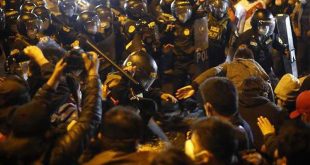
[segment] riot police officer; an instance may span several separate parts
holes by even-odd
[[[6,68],[6,72],[12,74],[16,74],[22,77],[23,76],[27,73],[25,66],[28,65],[22,62],[29,60],[27,56],[23,55],[23,49],[28,46],[31,45],[36,45],[39,40],[40,36],[39,32],[42,24],[41,20],[34,14],[32,13],[23,13],[18,16],[17,21],[17,25],[18,33],[11,42],[9,56],[7,56],[5,67]]]
[[[173,61],[172,72],[166,73],[163,79],[167,79],[162,83],[169,83],[166,85],[170,86],[171,81],[174,89],[171,89],[171,87],[168,87],[169,93],[174,93],[175,90],[182,86],[186,84],[186,82],[195,77],[200,73],[200,64],[197,63],[204,63],[206,58],[201,58],[202,56],[205,57],[206,53],[206,49],[207,43],[203,40],[195,42],[197,38],[206,38],[207,32],[207,20],[203,20],[201,25],[196,27],[196,20],[200,19],[200,16],[196,15],[197,7],[193,6],[188,0],[176,0],[171,4],[171,9],[172,13],[176,20],[172,28],[167,31],[173,39],[171,45],[173,45],[172,51],[174,60]],[[197,43],[204,46],[202,47],[197,47]],[[199,58],[197,53],[195,52],[199,52]]]
[[[232,24],[227,14],[227,10],[229,5],[229,1],[227,0],[213,0],[209,2],[209,9],[210,11],[208,15],[208,32],[209,46],[207,50],[208,57],[209,63],[209,67],[213,67],[218,65],[224,62],[226,57],[225,52],[225,48],[228,48],[231,32],[232,31],[231,24]]]
[[[147,4],[143,1],[145,0],[126,0],[124,6],[124,8],[127,18],[122,24],[122,32],[125,36],[126,44],[127,44],[132,40],[134,35],[136,34],[139,29],[136,26],[137,21],[138,21],[147,17]]]
[[[17,26],[19,34],[24,36],[25,37],[29,39],[28,41],[33,42],[33,40],[35,45],[35,40],[38,39],[38,36],[37,36],[39,33],[40,32],[42,23],[38,16],[32,13],[21,13],[17,19]]]
[[[73,0],[58,0],[58,7],[62,15],[58,16],[58,19],[64,23],[65,24],[71,27],[74,27],[75,24],[74,24],[77,17],[77,5],[75,1]]]
[[[158,69],[155,60],[151,56],[147,54],[145,50],[138,50],[129,55],[125,60],[123,64],[124,70],[131,74],[135,80],[140,84],[138,85],[133,83],[129,81],[122,75],[118,73],[110,73],[107,78],[103,84],[103,97],[106,101],[107,105],[134,105],[139,102],[139,99],[148,98],[156,101],[156,103],[159,103],[160,99],[169,100],[175,103],[176,99],[171,95],[163,93],[158,90],[151,87],[153,83],[157,77],[157,73]],[[146,108],[140,107],[143,114],[148,116],[147,120],[157,112],[147,111],[143,111]]]
[[[37,15],[42,22],[41,31],[44,35],[50,36],[54,34],[55,32],[55,28],[53,28],[52,24],[52,20],[51,13],[46,7],[42,6],[39,6],[35,7],[32,11],[33,14]]]
[[[134,51],[135,51],[135,47],[136,43],[132,43],[135,42],[142,42],[145,48],[147,48],[147,52],[153,56],[154,57],[158,49],[158,47],[157,43],[159,42],[157,25],[155,21],[147,12],[147,5],[145,1],[143,0],[126,0],[124,7],[127,17],[121,24],[121,31],[124,37],[125,43],[125,51],[123,54],[124,58],[123,59],[127,57],[128,55]],[[140,41],[136,38],[138,38],[142,39]]]
[[[237,47],[242,44],[246,44],[254,53],[254,59],[263,67],[267,74],[274,75],[273,68],[272,48],[276,49],[283,54],[286,54],[286,46],[283,42],[274,32],[275,24],[275,20],[271,12],[265,9],[258,9],[254,14],[251,20],[251,24],[252,28],[245,32],[241,34],[234,44],[234,47]],[[275,76],[271,76],[271,78]]]
[[[140,50],[134,52],[126,58],[123,64],[123,68],[129,73],[132,74],[133,78],[138,81],[140,85],[135,85],[134,83],[130,82],[123,76],[118,73],[112,73],[107,76],[107,78],[103,84],[103,99],[105,100],[104,105],[108,107],[103,109],[109,109],[108,106],[119,105],[129,105],[138,108],[140,112],[139,112],[146,126],[147,125],[157,125],[152,121],[157,112],[157,106],[159,99],[165,99],[172,101],[176,101],[176,99],[172,96],[150,88],[157,77],[157,65],[153,58],[149,55],[144,50]],[[157,135],[164,133],[152,130]]]
[[[80,26],[79,25],[80,29],[81,32],[86,34],[90,37],[94,37],[97,34],[100,23],[100,20],[98,16],[95,12],[91,11],[84,11],[80,13],[77,18],[77,22]]]
[[[108,56],[112,59],[118,63],[120,59],[120,56],[116,56],[119,54],[116,54],[116,50],[119,46],[115,44],[115,37],[116,39],[115,32],[115,23],[114,19],[115,19],[114,15],[112,11],[109,7],[103,5],[99,5],[97,6],[96,6],[95,10],[100,20],[100,23],[98,28],[98,32],[95,39],[96,42],[98,47]]]
[[[61,13],[61,15],[57,16],[54,20],[53,18],[53,23],[57,28],[57,37],[60,43],[61,43],[64,45],[69,45],[73,43],[76,39],[76,35],[77,35],[74,31],[77,25],[76,24],[77,13],[76,13],[78,8],[76,3],[75,0],[58,0],[58,7]]]

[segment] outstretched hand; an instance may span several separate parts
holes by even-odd
[[[160,94],[162,95],[160,96],[162,100],[167,101],[165,102],[169,102],[176,103],[178,101],[173,95],[166,93],[162,93],[164,94]]]
[[[188,98],[192,96],[195,92],[194,88],[190,85],[183,87],[177,90],[176,95],[176,96],[179,100]]]
[[[257,123],[261,131],[264,136],[269,134],[273,134],[275,133],[275,129],[273,125],[272,125],[268,119],[268,118],[260,116],[261,117],[257,118],[258,122]]]

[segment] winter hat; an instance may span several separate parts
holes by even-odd
[[[237,101],[238,103],[238,97],[236,89],[232,82],[226,78],[218,77],[212,77],[203,82],[200,86],[199,89],[204,103],[209,102],[214,108],[216,112],[220,114],[225,116],[229,116],[233,115],[238,112],[237,111],[238,107]]]
[[[12,122],[12,130],[15,136],[18,137],[32,136],[41,135],[45,133],[48,129],[50,125],[50,115],[47,109],[47,106],[37,101],[32,101],[28,103],[17,107],[17,108],[14,114],[13,114],[11,122]]]
[[[296,98],[298,94],[299,89],[301,85],[298,79],[291,74],[285,74],[281,79],[277,85],[274,92],[276,96],[277,97],[282,100],[285,101],[295,101]]]
[[[290,117],[291,119],[295,118],[299,116],[303,113],[310,113],[310,90],[306,90],[308,91],[305,91],[299,94],[296,100],[296,110],[290,113]]]
[[[27,83],[23,79],[16,76],[10,76],[6,77],[2,77],[0,83],[0,107],[4,107],[16,105],[20,105],[25,103],[29,101],[30,99],[30,97],[28,91],[29,89]]]

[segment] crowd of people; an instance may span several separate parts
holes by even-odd
[[[285,165],[305,165],[310,163],[310,3],[306,0],[2,0],[0,6],[0,165],[48,164],[153,165],[266,165],[270,164]]]

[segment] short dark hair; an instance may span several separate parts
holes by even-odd
[[[256,93],[262,96],[264,92],[265,93],[268,93],[270,88],[267,82],[260,77],[252,76],[247,78],[242,82],[241,89],[243,94],[244,92],[249,93]]]
[[[0,78],[4,80],[0,82],[0,108],[5,107],[13,106],[18,105],[22,105],[30,101],[29,88],[28,84],[23,78],[13,75],[8,76],[2,77]]]
[[[282,126],[279,132],[278,139],[278,152],[280,157],[286,156],[287,160],[287,164],[289,165],[298,164],[306,164],[310,162],[310,129],[309,125],[307,125],[300,121],[289,121]]]
[[[233,56],[233,58],[239,58],[250,59],[254,59],[254,55],[251,49],[248,48],[247,45],[243,44],[241,44],[237,49]]]
[[[130,107],[118,106],[116,106],[104,114],[102,126],[102,132],[104,139],[104,143],[108,148],[113,149],[125,151],[133,151],[135,150],[136,142],[141,138],[142,134],[143,126],[141,117],[136,113],[134,108]]]
[[[225,121],[219,119],[215,117],[210,117],[208,118],[204,118],[196,122],[192,127],[193,134],[195,134],[198,136],[198,140],[199,144],[203,148],[209,151],[220,161],[225,162],[228,164],[232,161],[233,156],[236,154],[238,145],[238,141],[236,135],[236,130],[233,125]]]
[[[213,107],[218,114],[225,116],[231,116],[237,113],[238,109],[238,98],[237,91],[235,87],[231,81],[226,78],[220,77],[213,77],[206,80],[201,84],[199,88],[201,93],[202,98],[204,102],[204,103],[209,102]]]
[[[164,151],[163,151],[156,156],[153,160],[151,164],[154,165],[193,165],[194,163],[194,161],[189,158],[184,152],[175,148],[170,148]]]

